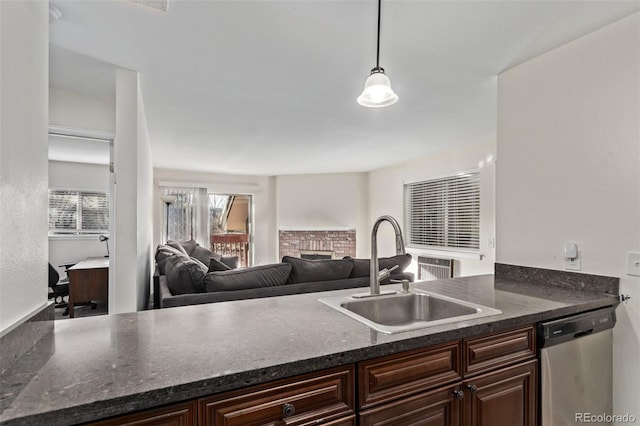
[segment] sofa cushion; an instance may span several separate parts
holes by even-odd
[[[196,258],[205,265],[209,265],[209,261],[213,258],[220,261],[221,255],[217,254],[206,248],[199,245],[197,245],[194,249],[191,255],[192,257]]]
[[[214,259],[216,258],[211,258],[209,262],[208,272],[210,272],[232,270],[232,268],[218,260]]]
[[[385,269],[390,269],[396,265],[400,267],[391,273],[399,273],[404,271],[410,264],[412,257],[409,253],[402,255],[397,255],[392,257],[382,258],[378,258],[379,266],[379,270]],[[351,278],[368,277],[370,273],[370,259],[354,259],[346,256],[345,259],[349,259],[353,261],[353,269],[350,275]]]
[[[176,241],[170,240],[168,241],[167,241],[166,245],[174,248],[177,250],[178,250],[183,253],[183,255],[189,256],[189,255],[185,249],[179,241]]]
[[[353,261],[349,259],[332,260],[334,259],[312,260],[304,259],[288,256],[284,256],[281,262],[291,264],[292,268],[289,278],[289,283],[295,284],[298,283],[322,281],[347,279],[349,276],[353,267]]]
[[[257,266],[241,269],[236,269],[224,271],[216,271],[207,273],[204,279],[204,282],[207,292],[229,291],[278,286],[286,284],[291,268],[290,264],[281,263]]]
[[[181,256],[170,256],[165,261],[165,273],[167,280],[167,285],[173,295],[191,293],[198,293],[206,291],[203,281],[206,273],[199,264],[187,257]]]

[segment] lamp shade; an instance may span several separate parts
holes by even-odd
[[[391,86],[390,80],[384,72],[384,69],[377,67],[372,70],[370,76],[366,79],[364,89],[361,95],[357,98],[357,102],[361,105],[367,107],[383,107],[391,105],[397,102],[398,97],[392,89]]]
[[[163,202],[167,204],[170,204],[176,201],[177,200],[177,196],[173,195],[164,194],[160,196],[160,197]]]

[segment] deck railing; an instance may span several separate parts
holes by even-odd
[[[215,234],[211,235],[211,248],[215,253],[219,253],[223,256],[238,256],[238,267],[248,267],[249,249],[249,234],[229,233],[231,234]]]

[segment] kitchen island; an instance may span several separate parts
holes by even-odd
[[[617,296],[600,290],[578,289],[484,275],[471,277],[416,283],[415,288],[499,309],[502,314],[389,335],[379,333],[319,302],[320,297],[353,294],[354,290],[347,290],[218,303],[55,322],[55,331],[42,339],[2,377],[0,424],[57,425],[76,424],[190,400],[295,376],[372,359],[534,324],[546,320],[618,304]]]

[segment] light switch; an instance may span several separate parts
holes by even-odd
[[[627,252],[627,275],[640,276],[640,252]]]

